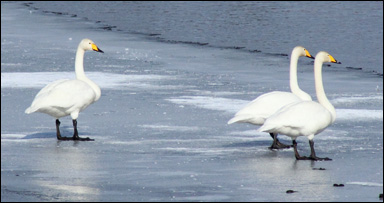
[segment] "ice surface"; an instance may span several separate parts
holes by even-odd
[[[168,43],[148,39],[142,36],[97,29],[95,23],[80,18],[29,11],[18,2],[2,2],[1,27],[1,201],[254,201],[380,201],[377,195],[383,192],[383,110],[382,77],[366,73],[339,69],[324,68],[324,81],[326,94],[336,108],[338,117],[334,124],[314,138],[317,156],[333,158],[330,162],[296,161],[292,149],[273,151],[268,149],[272,141],[268,134],[257,132],[257,126],[245,124],[226,124],[235,112],[262,93],[275,90],[288,91],[288,58],[279,56],[179,43]],[[28,114],[24,113],[41,87],[54,80],[65,78],[74,78],[74,54],[79,41],[86,37],[91,38],[105,53],[86,53],[84,63],[86,74],[101,87],[102,97],[81,113],[78,120],[79,136],[92,137],[95,142],[72,142],[56,141],[55,119],[40,113]],[[300,61],[299,85],[315,99],[312,66],[309,59]],[[67,117],[61,119],[61,131],[64,136],[71,136],[73,132],[71,119]],[[304,155],[310,154],[307,138],[298,138],[299,152]],[[279,139],[286,144],[292,142],[288,137],[280,135]],[[336,183],[344,183],[345,187],[332,187]],[[299,192],[291,194],[285,192],[291,189]]]
[[[378,183],[366,182],[348,182],[345,184],[352,184],[359,185],[368,186],[379,187],[383,187],[383,184]]]
[[[177,104],[197,106],[197,107],[202,108],[214,110],[219,110],[228,112],[234,114],[251,101],[247,101],[235,99],[231,99],[215,97],[197,96],[183,96],[179,98],[172,98],[167,100]],[[365,119],[383,120],[383,110],[355,109],[336,109],[337,116],[337,120],[351,120]],[[365,97],[366,102],[370,102],[374,99],[378,99],[378,102],[382,102],[382,97],[375,96],[371,97]],[[351,102],[346,98],[341,99],[347,103]],[[340,104],[342,100],[338,100],[338,104]],[[356,97],[351,97],[352,101]],[[360,98],[360,102],[363,102]]]
[[[1,73],[1,86],[4,88],[37,88],[41,89],[47,84],[60,79],[75,79],[75,72],[18,72],[16,73]],[[134,88],[142,88],[157,89],[156,85],[151,85],[149,81],[164,80],[166,79],[171,80],[171,78],[166,76],[154,75],[128,75],[108,73],[96,72],[87,72],[87,77],[96,82],[101,88],[106,89],[120,89],[125,87]]]

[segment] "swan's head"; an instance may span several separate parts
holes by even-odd
[[[79,47],[80,48],[81,48],[85,51],[93,50],[94,51],[104,53],[101,49],[99,49],[93,41],[89,39],[84,39],[80,42]]]
[[[293,50],[292,52],[292,56],[294,54],[298,54],[300,57],[303,56],[314,59],[314,58],[304,47],[300,46],[296,46]]]
[[[321,51],[316,55],[315,60],[315,61],[328,62],[334,63],[341,64],[341,62],[338,62],[338,61],[334,59],[335,58],[328,53],[323,51]]]

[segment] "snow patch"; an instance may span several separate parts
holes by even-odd
[[[189,105],[205,109],[223,111],[234,114],[251,101],[242,100],[238,99],[233,99],[217,97],[199,96],[181,96],[181,97],[166,99],[168,101],[181,105]],[[383,110],[359,109],[344,109],[340,108],[336,109],[337,121],[342,120],[360,120],[358,119],[367,120],[383,120]],[[366,99],[369,100],[369,97]]]
[[[160,88],[157,86],[150,83],[161,80],[170,79],[170,76],[154,75],[129,75],[109,73],[97,72],[86,72],[86,75],[103,89],[121,89],[122,87],[126,87],[146,89],[155,89]],[[75,72],[11,72],[6,72],[1,74],[1,88],[42,88],[46,85],[54,81],[62,79],[75,79]]]
[[[345,184],[359,185],[366,186],[379,187],[383,187],[383,184],[382,183],[366,182],[348,182]]]

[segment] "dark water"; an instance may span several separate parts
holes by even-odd
[[[118,2],[109,2],[35,2],[26,5],[43,12],[47,14],[64,15],[96,22],[104,29],[132,33],[140,33],[161,41],[192,43],[217,47],[239,49],[249,51],[259,51],[270,54],[289,54],[292,48],[297,45],[301,45],[315,53],[323,50],[332,52],[338,60],[343,62],[343,66],[355,69],[362,69],[366,72],[383,73],[383,2],[247,2]]]

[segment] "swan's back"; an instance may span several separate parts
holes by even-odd
[[[270,92],[262,95],[258,97],[254,100],[248,104],[235,114],[235,115],[232,119],[228,121],[228,124],[239,122],[250,123],[256,125],[262,125],[268,117],[284,106],[294,102],[301,101],[299,97],[294,94],[290,92],[274,91],[275,92]]]
[[[39,112],[48,114],[56,118],[58,118],[69,115],[73,112],[79,112],[85,109],[89,105],[96,101],[97,97],[93,89],[85,82],[81,80],[71,80],[65,79],[63,80],[59,80],[49,84],[39,91],[35,98],[30,107],[26,109],[25,113],[30,114],[28,113]]]

